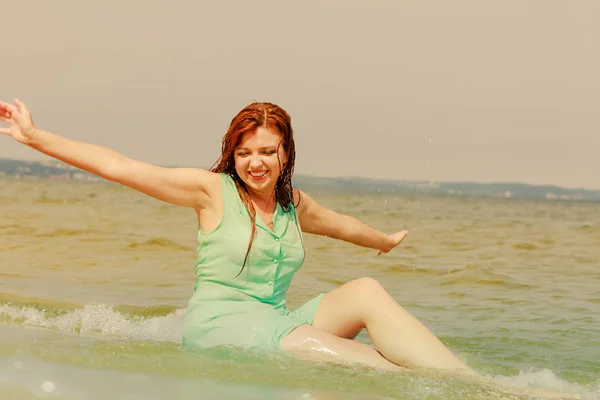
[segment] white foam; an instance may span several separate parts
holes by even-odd
[[[19,307],[3,303],[0,307],[0,318],[32,326],[58,329],[64,332],[97,333],[117,336],[124,339],[147,340],[180,343],[183,321],[184,310],[178,310],[165,316],[159,316],[146,318],[137,316],[132,317],[119,313],[109,306],[102,304],[92,304],[86,305],[81,309],[72,310],[58,316],[52,317],[41,311],[32,307]]]
[[[526,390],[529,389],[543,389],[549,393],[577,395],[586,400],[600,400],[600,378],[595,384],[589,385],[584,387],[575,383],[571,383],[556,376],[551,370],[547,369],[536,370],[534,367],[530,367],[528,371],[520,371],[519,375],[510,377],[498,376],[492,378],[497,382],[509,387]]]

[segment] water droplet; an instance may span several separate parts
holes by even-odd
[[[54,391],[56,387],[54,383],[51,381],[46,381],[42,383],[41,388],[43,391],[48,392],[52,392]]]
[[[21,369],[23,367],[23,363],[20,361],[15,361],[13,365],[14,369]]]

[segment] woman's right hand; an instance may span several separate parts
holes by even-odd
[[[0,120],[8,125],[8,128],[0,128],[0,134],[5,134],[11,136],[21,143],[25,144],[29,143],[36,130],[30,113],[25,104],[17,99],[15,99],[15,105],[0,101]]]

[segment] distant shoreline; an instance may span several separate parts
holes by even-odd
[[[308,191],[381,194],[403,194],[462,197],[489,197],[510,199],[515,198],[572,201],[600,201],[600,191],[596,190],[566,188],[549,185],[535,185],[516,183],[435,182],[431,181],[400,181],[353,177],[319,177],[296,174],[293,180],[294,185]],[[0,178],[19,179],[40,179],[58,181],[98,182],[107,182],[102,178],[55,160],[43,161],[26,161],[0,158]]]

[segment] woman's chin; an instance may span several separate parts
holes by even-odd
[[[276,182],[272,180],[268,172],[265,176],[258,179],[254,177],[248,176],[246,177],[245,182],[248,187],[257,190],[264,190],[275,186]]]

